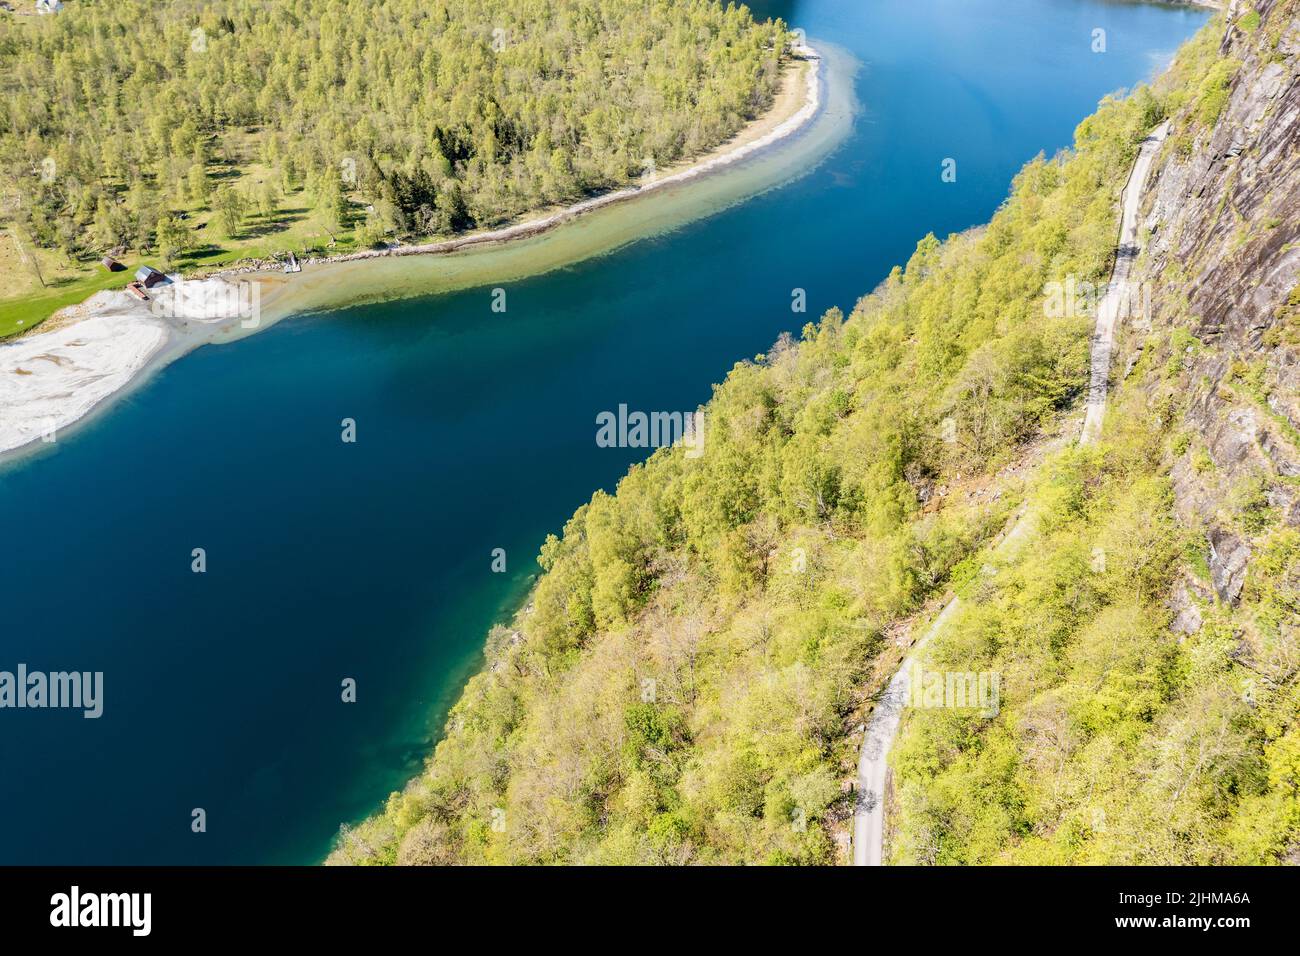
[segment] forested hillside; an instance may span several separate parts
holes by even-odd
[[[847,318],[833,311],[754,361],[739,363],[709,402],[704,456],[663,449],[626,477],[613,496],[599,493],[542,550],[543,578],[514,624],[491,635],[486,670],[470,682],[427,769],[377,817],[342,834],[331,863],[837,863],[864,710],[898,661],[924,602],[955,590],[967,597],[961,617],[931,645],[928,666],[941,672],[998,672],[1002,699],[996,716],[958,708],[909,710],[894,761],[890,846],[897,862],[1261,863],[1294,857],[1300,844],[1300,644],[1300,410],[1296,377],[1300,109],[1295,103],[1300,26],[1291,0],[1206,26],[1155,85],[1106,102],[1078,127],[1072,152],[1026,165],[988,228],[939,242],[931,237]],[[1174,123],[1144,215],[1148,249],[1135,274],[1153,290],[1151,309],[1126,318],[1112,406],[1099,445],[1065,452],[1077,434],[1093,312],[1048,307],[1050,283],[1104,280],[1117,234],[1117,202],[1140,139],[1166,116]],[[985,547],[1023,504],[1037,509],[1037,530],[1015,557],[998,562]]]
[[[384,813],[341,836],[332,862],[694,863],[699,862],[833,863],[842,858],[834,840],[853,798],[847,791],[864,704],[898,656],[900,626],[930,598],[977,575],[980,546],[1002,529],[1024,490],[1005,470],[1074,412],[1086,381],[1090,317],[1044,309],[1044,286],[1072,275],[1082,281],[1102,279],[1113,257],[1118,197],[1142,136],[1194,90],[1214,59],[1213,38],[1189,52],[1160,86],[1108,101],[1079,126],[1073,151],[1027,164],[989,227],[940,242],[928,235],[911,258],[846,317],[835,311],[731,372],[706,408],[706,452],[697,459],[667,448],[630,472],[613,496],[598,492],[541,551],[542,578],[524,611],[490,637],[486,670],[471,680],[424,775],[390,800]]]
[[[1149,242],[1133,277],[1151,292],[1151,308],[1122,329],[1117,390],[1101,444],[1051,462],[1037,498],[1046,520],[1030,550],[970,590],[964,612],[932,647],[932,668],[1001,672],[1001,712],[993,721],[936,709],[915,712],[898,748],[895,860],[912,863],[1253,864],[1300,861],[1300,363],[1300,82],[1300,3],[1269,0],[1241,10],[1230,27],[1214,20],[1194,45],[1205,66],[1165,101],[1173,120],[1171,137],[1152,171],[1144,220]]]
[[[746,8],[704,0],[246,0],[158,3],[151,0],[78,0],[51,17],[0,15],[0,180],[6,200],[0,215],[27,250],[58,249],[60,259],[24,258],[47,266],[92,261],[113,248],[158,255],[168,263],[216,261],[290,246],[348,246],[453,233],[622,184],[723,142],[770,103],[789,41],[782,23],[756,24]]]

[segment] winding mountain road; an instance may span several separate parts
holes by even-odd
[[[879,866],[884,859],[884,813],[889,770],[888,760],[909,694],[911,671],[934,636],[956,615],[962,601],[953,595],[918,642],[913,645],[879,699],[867,725],[859,760],[852,841],[854,866]],[[1097,305],[1097,315],[1090,355],[1090,378],[1084,422],[1078,444],[1092,444],[1100,434],[1106,408],[1110,365],[1115,333],[1121,315],[1134,301],[1129,279],[1132,265],[1140,250],[1137,241],[1138,205],[1155,155],[1169,130],[1167,121],[1145,138],[1122,194],[1122,213],[1116,261],[1105,293]],[[1035,525],[1034,513],[1023,509],[1010,531],[995,545],[993,554],[1009,556]]]

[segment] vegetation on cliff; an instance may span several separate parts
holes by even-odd
[[[1103,440],[1097,447],[1063,455],[1048,466],[1038,500],[1047,520],[1026,554],[973,588],[963,612],[934,644],[931,667],[1001,673],[1002,705],[995,720],[930,709],[914,713],[897,749],[896,861],[917,863],[1258,864],[1297,859],[1300,834],[1300,454],[1295,322],[1300,165],[1295,160],[1300,3],[1267,1],[1229,27],[1216,20],[1185,50],[1167,105],[1174,133],[1149,185],[1152,238],[1133,275],[1151,291],[1151,312],[1126,324],[1120,350],[1128,373],[1117,387]]]
[[[1043,435],[1073,436],[1094,316],[1046,307],[1049,283],[1103,279],[1115,250],[1117,201],[1141,137],[1167,115],[1175,120],[1167,157],[1198,153],[1241,81],[1218,19],[1186,47],[1159,82],[1103,104],[1078,127],[1072,152],[1027,164],[989,227],[940,242],[931,236],[846,318],[836,310],[753,361],[737,365],[706,408],[706,454],[696,460],[666,449],[631,471],[613,495],[597,494],[541,552],[544,573],[527,608],[489,640],[487,668],[469,683],[425,772],[364,825],[343,831],[331,863],[830,863],[843,859],[834,840],[848,814],[862,708],[899,660],[898,638],[928,599],[957,588],[967,597],[961,616],[934,641],[927,665],[942,672],[998,672],[1002,699],[996,715],[946,707],[910,711],[895,756],[892,856],[903,863],[1270,862],[1294,851],[1300,826],[1296,619],[1300,604],[1300,539],[1278,503],[1276,473],[1236,479],[1216,518],[1247,538],[1255,555],[1239,596],[1215,598],[1223,568],[1205,528],[1180,511],[1179,469],[1215,467],[1206,439],[1186,414],[1198,388],[1272,393],[1249,361],[1208,387],[1191,359],[1206,349],[1187,313],[1186,284],[1166,289],[1096,447],[1051,453],[1025,489],[1007,471]],[[981,547],[1005,526],[1025,493],[1041,516],[1032,541],[1000,564]]]
[[[1104,276],[1113,253],[1118,196],[1139,140],[1162,113],[1160,94],[1144,89],[1128,99],[1109,99],[1078,130],[1074,151],[1030,162],[1016,178],[1009,199],[987,228],[941,241],[927,235],[911,258],[846,318],[834,310],[756,359],[736,366],[706,408],[706,450],[699,459],[668,448],[631,470],[614,495],[596,494],[541,551],[543,574],[527,608],[489,640],[486,670],[470,681],[425,774],[390,799],[383,814],[342,835],[333,862],[829,863],[837,858],[832,832],[849,804],[841,781],[853,758],[850,735],[877,663],[892,655],[888,631],[938,589],[971,576],[978,545],[1002,528],[1015,494],[967,496],[964,490],[984,484],[1076,401],[1086,381],[1089,317],[1050,314],[1041,297],[1046,283],[1070,274],[1091,281]]]

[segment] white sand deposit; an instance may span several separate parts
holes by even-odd
[[[0,454],[37,441],[56,441],[59,433],[130,382],[168,341],[170,328],[180,323],[214,324],[237,319],[254,328],[260,317],[260,286],[255,282],[229,282],[221,279],[179,280],[150,290],[150,302],[141,302],[121,290],[104,290],[50,319],[48,328],[0,345]]]
[[[40,440],[57,440],[57,431],[79,419],[101,401],[127,384],[168,338],[164,324],[150,317],[144,303],[135,301],[122,291],[101,291],[82,304],[86,317],[50,331],[40,331],[0,346],[0,453]]]

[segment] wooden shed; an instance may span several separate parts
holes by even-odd
[[[164,274],[150,266],[144,265],[139,268],[135,274],[135,278],[139,282],[147,289],[159,284],[170,282]]]

